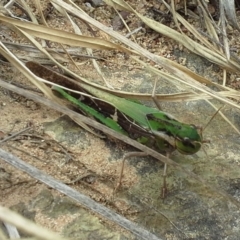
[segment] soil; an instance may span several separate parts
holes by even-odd
[[[80,192],[105,205],[133,221],[137,218],[139,207],[129,204],[128,200],[123,196],[126,190],[138,184],[142,175],[152,178],[149,174],[162,165],[147,158],[125,164],[124,177],[120,194],[113,200],[113,192],[118,180],[124,153],[133,150],[122,143],[105,136],[105,139],[100,139],[78,126],[67,117],[44,106],[1,88],[0,93],[0,110],[1,114],[0,131],[0,139],[1,148],[9,152],[46,173],[63,182],[68,184]],[[80,209],[79,205],[69,200],[59,193],[1,160],[0,165],[0,183],[1,195],[0,204],[14,209],[43,226],[60,233],[71,223],[84,213],[76,209]],[[95,50],[93,55],[108,60],[106,61],[97,61],[109,82],[115,89],[130,89],[136,91],[142,88],[147,89],[142,84],[142,78],[147,78],[147,74],[143,76],[142,69],[123,55],[105,51],[99,51]],[[153,53],[170,58],[194,69],[194,63],[189,60],[185,61],[187,56],[191,58],[189,53],[185,54],[181,47],[172,41],[143,26],[143,30],[135,35],[137,42]],[[100,1],[88,1],[92,4],[92,8],[81,1],[75,1],[90,15],[106,25],[111,27],[125,35],[126,31],[119,18],[112,8],[106,6]],[[20,73],[13,69],[8,62],[1,60],[0,71],[0,78],[4,80],[38,93],[37,89]],[[40,1],[44,12],[48,12],[47,21],[50,26],[67,31],[73,31],[70,24],[56,10],[52,10],[48,1]],[[140,5],[133,1],[132,5],[141,13],[155,18],[160,17],[155,10],[163,6],[157,1],[141,1]],[[103,85],[97,72],[93,67],[89,59],[78,59],[80,69],[79,74]],[[13,32],[6,28],[1,30],[0,36],[2,40],[17,43],[25,43],[22,39]],[[214,66],[217,70],[212,72],[212,64],[206,63],[209,68],[203,67],[204,74],[214,81],[221,82],[222,75],[218,67]],[[143,24],[133,16],[122,12],[121,15],[133,30]],[[131,238],[126,232],[98,217],[98,221],[104,221],[104,226],[108,229],[115,229],[122,234]],[[239,85],[236,75],[232,73],[227,84],[239,90]],[[26,18],[25,12],[14,5],[11,10],[18,16]],[[38,19],[39,14],[31,1],[26,1]],[[83,25],[83,34],[90,35],[88,27],[80,22],[77,23]],[[164,18],[165,23],[169,26],[175,27],[170,18]],[[168,239],[179,239],[172,236],[176,236],[170,232],[164,236]],[[57,211],[52,211],[53,207],[62,204],[63,208]],[[1,139],[17,134],[5,142],[1,142]],[[234,31],[232,31],[232,42],[237,42],[238,38],[234,40]],[[152,80],[147,87],[149,90],[154,85]],[[95,31],[96,35],[101,36],[102,33]],[[49,46],[55,48],[54,43]],[[71,237],[73,233],[66,234]],[[75,68],[68,63],[70,68]],[[84,53],[84,49],[79,51]],[[185,197],[181,201],[186,201]],[[49,202],[45,202],[47,198]]]

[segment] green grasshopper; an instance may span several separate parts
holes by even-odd
[[[141,143],[153,148],[158,151],[168,153],[176,150],[183,154],[193,154],[199,151],[203,142],[202,136],[198,127],[180,122],[170,115],[155,108],[145,106],[145,105],[122,98],[94,87],[85,83],[80,83],[82,90],[89,95],[84,95],[84,99],[78,100],[75,96],[71,95],[61,88],[54,86],[54,90],[61,94],[65,98],[76,106],[86,115],[94,118],[105,125],[120,133],[127,135]],[[58,82],[59,74],[56,73],[36,63],[28,62],[26,65],[38,76],[50,81]],[[69,88],[69,84],[66,85],[67,78],[60,81],[63,86],[65,81],[65,86]],[[60,78],[65,78],[62,74]]]
[[[202,138],[197,127],[193,125],[189,125],[178,121],[170,115],[155,108],[148,107],[144,105],[122,98],[84,84],[83,83],[82,87],[94,96],[111,104],[115,109],[115,121],[112,114],[112,118],[106,115],[106,109],[102,109],[102,104],[96,103],[98,109],[96,110],[68,94],[66,91],[58,87],[54,87],[54,90],[58,91],[62,96],[77,106],[87,114],[94,117],[99,121],[118,132],[125,134],[130,131],[136,131],[136,127],[140,130],[143,137],[136,140],[147,145],[153,140],[160,149],[161,151],[162,140],[166,141],[175,149],[184,154],[194,154],[200,150],[202,142]],[[125,127],[126,121],[122,120],[123,115],[130,125]],[[122,114],[121,119],[118,120],[119,114],[119,110]],[[149,140],[145,136],[151,136]]]

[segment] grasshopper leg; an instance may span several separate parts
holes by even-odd
[[[125,155],[123,159],[121,169],[120,171],[118,183],[114,190],[115,193],[120,187],[122,183],[123,174],[125,162],[128,158],[136,156],[140,157],[147,156],[148,154],[144,152],[132,152],[125,154]]]
[[[144,152],[132,152],[125,155],[123,159],[121,169],[120,171],[118,183],[114,190],[114,193],[116,193],[121,186],[122,182],[124,168],[125,162],[128,158],[132,157],[136,157],[136,156],[140,157],[147,156],[148,154]],[[167,165],[165,162],[164,166],[163,175],[163,184],[161,192],[161,198],[165,198],[167,194],[167,180],[166,182],[167,174]],[[171,153],[167,153],[166,155],[169,159],[170,154]]]
[[[166,197],[167,193],[167,185],[166,181],[167,175],[167,165],[165,162],[164,166],[163,177],[163,184],[161,194],[161,198],[165,199],[164,198]]]
[[[168,189],[167,191],[167,180],[166,182],[167,174],[167,165],[165,162],[164,166],[163,175],[163,184],[161,194],[161,198],[165,199],[164,198],[166,197]],[[170,153],[167,153],[166,156],[168,158],[170,157]]]
[[[159,110],[162,110],[160,105],[157,99],[155,94],[156,90],[157,80],[155,79],[154,85],[151,97],[152,97],[153,100]]]

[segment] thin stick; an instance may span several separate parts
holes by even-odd
[[[139,27],[137,28],[125,35],[126,39],[127,38],[139,31],[144,27]]]
[[[12,135],[7,137],[0,141],[0,145],[1,144],[4,142],[8,141],[8,140],[13,138],[23,133],[24,132],[25,132],[32,128],[33,127],[28,127],[24,129],[19,131],[20,132],[15,133]]]

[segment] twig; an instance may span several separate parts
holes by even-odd
[[[7,137],[0,141],[0,144],[9,140],[10,139],[11,139],[17,136],[18,135],[22,134],[22,133],[27,131],[33,127],[28,127],[24,129],[19,131],[20,132],[15,133],[12,135]]]
[[[142,27],[139,27],[137,28],[125,35],[126,38],[130,38],[129,37],[142,29]]]

